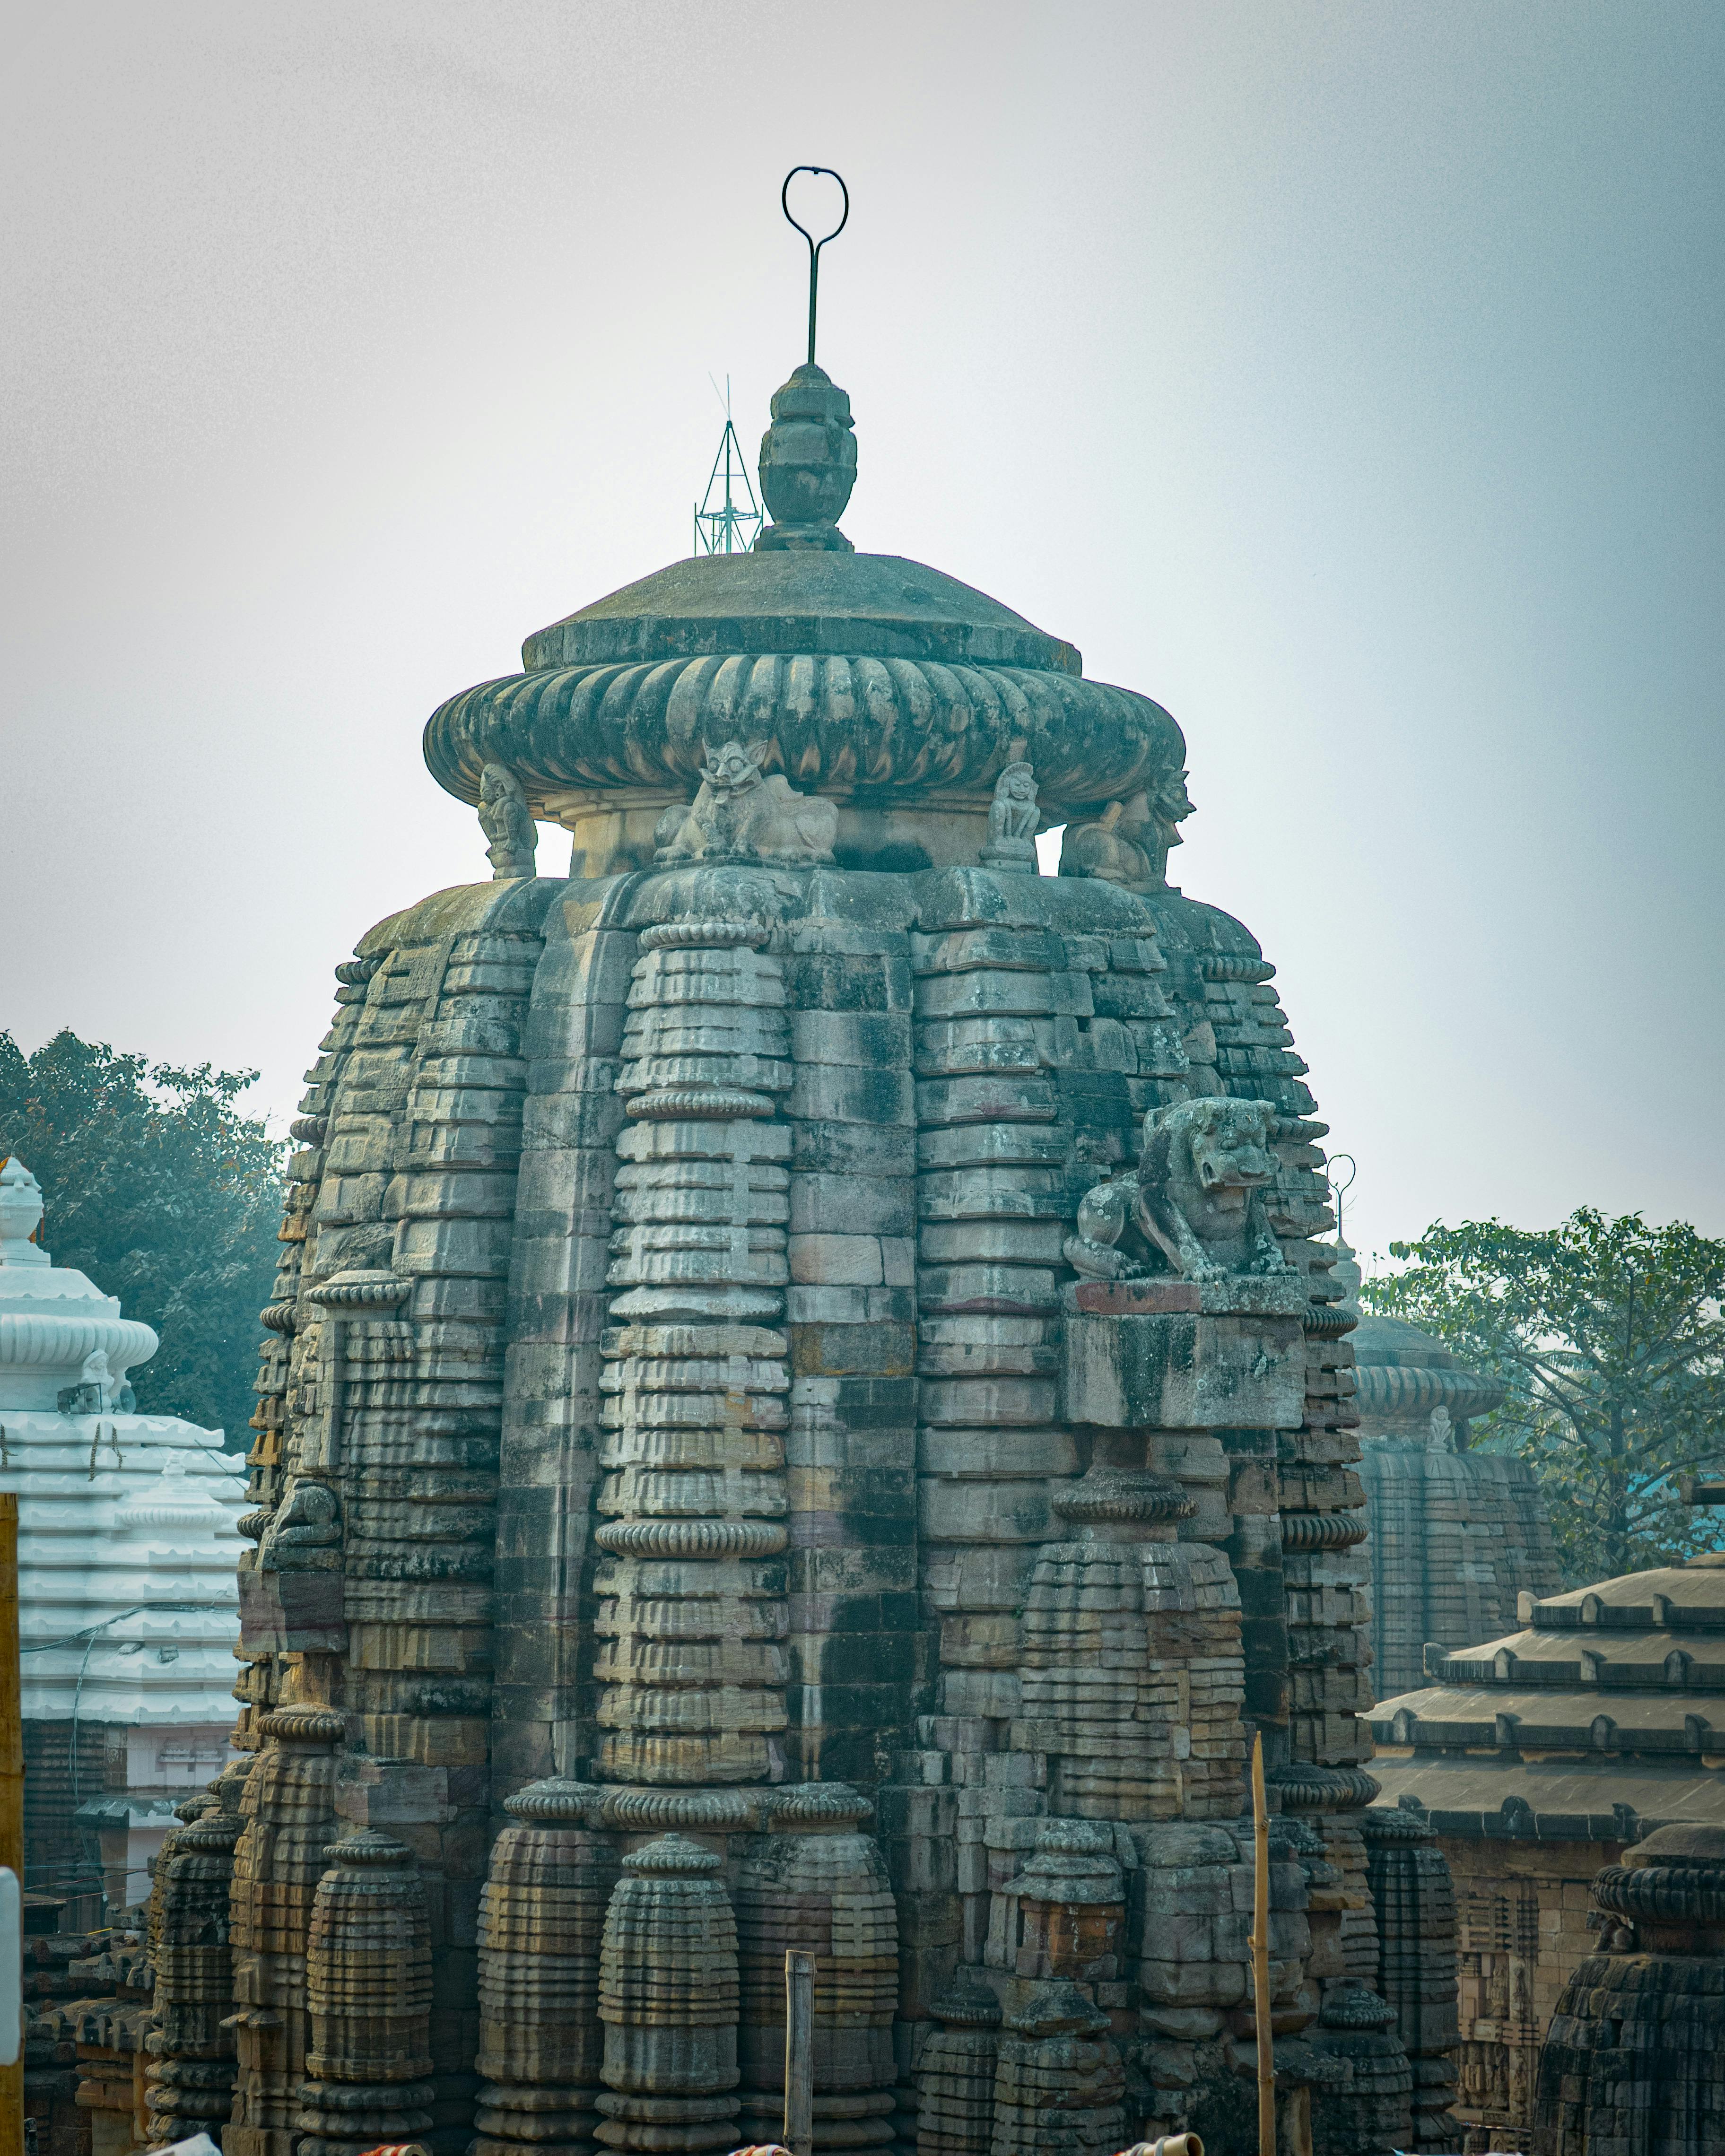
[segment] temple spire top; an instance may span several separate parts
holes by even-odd
[[[815,362],[819,250],[845,228],[850,213],[849,193],[840,176],[827,168],[805,165],[793,168],[783,184],[781,201],[786,218],[804,238],[810,251],[808,357],[772,398],[771,423],[762,440],[759,470],[762,501],[773,521],[753,541],[754,551],[855,551],[852,543],[836,528],[855,480],[857,453],[849,398]],[[803,172],[835,179],[844,205],[837,224],[820,240],[792,214],[788,200],[791,181]]]

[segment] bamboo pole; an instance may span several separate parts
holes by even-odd
[[[812,2156],[813,2128],[813,2002],[814,1958],[809,1953],[788,1948],[785,1954],[786,2023],[783,2142],[793,2156]]]
[[[1269,1831],[1264,1776],[1261,1734],[1255,1732],[1251,1762],[1251,1788],[1255,1835],[1254,1917],[1250,1942],[1253,1975],[1258,2104],[1258,2156],[1276,2156],[1273,2041],[1271,2025],[1271,1994],[1269,1966],[1270,1897]]]
[[[23,1764],[19,1646],[18,1552],[18,1500],[16,1493],[0,1492],[0,1866],[10,1870],[18,1881],[21,1901],[23,1876]],[[22,2149],[23,2143],[23,2063],[21,2041],[15,2063],[0,2068],[0,2148]]]

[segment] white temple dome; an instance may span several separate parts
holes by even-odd
[[[43,1216],[43,1199],[37,1179],[22,1163],[12,1157],[0,1163],[0,1414],[9,1409],[55,1409],[61,1392],[86,1381],[85,1367],[95,1355],[105,1358],[105,1366],[87,1380],[106,1389],[111,1405],[130,1368],[150,1358],[160,1343],[150,1326],[122,1317],[118,1299],[103,1294],[81,1271],[54,1266],[48,1253],[33,1240]]]
[[[0,1163],[0,1487],[20,1497],[19,1582],[23,1717],[30,1724],[122,1725],[134,1732],[183,1730],[225,1753],[238,1633],[236,1560],[244,1546],[234,1524],[245,1507],[244,1460],[223,1450],[222,1435],[169,1415],[134,1412],[125,1373],[155,1353],[158,1337],[75,1269],[59,1267],[33,1238],[42,1218],[42,1191],[28,1168],[13,1158]],[[100,1784],[80,1789],[83,1799],[101,1798]]]

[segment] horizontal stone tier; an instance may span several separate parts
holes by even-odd
[[[764,768],[792,775],[800,792],[919,800],[943,789],[986,793],[1010,752],[1034,763],[1043,811],[1056,815],[1117,798],[1179,767],[1184,747],[1173,718],[1148,697],[1063,673],[896,658],[772,654],[557,667],[480,684],[441,705],[424,728],[424,759],[438,782],[457,798],[476,803],[483,766],[501,762],[516,775],[536,814],[554,816],[552,798],[565,791],[658,790],[666,802],[693,797],[708,745],[734,739],[770,744]]]

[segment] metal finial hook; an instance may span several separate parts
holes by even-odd
[[[1353,1156],[1347,1152],[1337,1152],[1329,1157],[1325,1171],[1325,1178],[1332,1194],[1336,1207],[1336,1229],[1338,1241],[1345,1240],[1343,1234],[1343,1198],[1357,1178],[1357,1163]],[[1335,1171],[1340,1163],[1347,1163],[1348,1174],[1339,1180]]]
[[[848,221],[850,208],[848,189],[841,176],[831,168],[805,165],[794,167],[787,174],[781,192],[782,209],[788,223],[803,236],[810,250],[808,363],[813,365],[815,360],[819,256],[821,249],[841,233]],[[788,189],[792,179],[803,173],[833,177],[839,186],[844,206],[840,219],[832,231],[817,243],[812,234],[794,218],[788,208]]]

